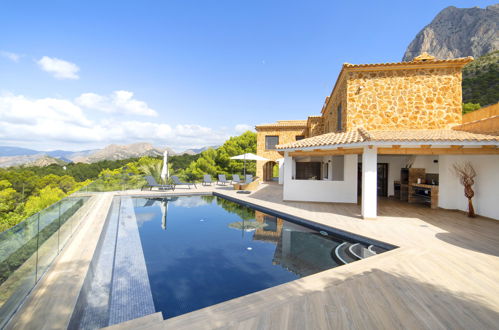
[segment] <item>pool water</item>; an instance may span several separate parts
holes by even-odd
[[[337,251],[346,240],[325,231],[318,231],[250,208],[246,206],[215,196],[181,196],[157,198],[133,198],[133,205],[155,310],[162,313],[165,319],[173,317],[284,283],[341,265],[345,262],[348,256],[341,257],[341,252]],[[367,251],[367,244],[357,244],[357,250],[361,253]],[[378,248],[377,252],[383,252]]]

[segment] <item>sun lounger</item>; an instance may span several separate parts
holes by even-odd
[[[227,177],[223,174],[219,174],[218,177],[218,182],[216,183],[224,185],[228,183],[231,183],[225,178]]]
[[[204,175],[203,176],[203,183],[201,184],[206,185],[210,185],[212,184],[212,180],[211,175],[206,174]]]
[[[147,182],[147,184],[142,187],[141,190],[142,190],[145,188],[149,188],[149,190],[152,190],[152,188],[157,188],[160,190],[167,190],[169,189],[174,190],[175,188],[176,187],[172,185],[168,185],[158,184],[156,180],[152,176],[148,175],[149,176],[145,176],[145,178]]]
[[[233,174],[232,177],[232,183],[240,183],[241,181],[239,175],[235,174]]]
[[[175,187],[179,185],[187,185],[189,188],[190,189],[192,185],[193,186],[196,188],[197,188],[195,183],[187,182],[181,182],[179,178],[176,176],[171,176],[172,180],[173,180],[173,184]]]

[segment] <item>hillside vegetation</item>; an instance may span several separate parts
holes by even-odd
[[[463,96],[464,110],[475,110],[478,108],[499,102],[499,51],[495,51],[493,52],[481,57],[470,63],[463,69]]]
[[[147,156],[139,158],[132,158],[121,160],[106,160],[89,164],[82,163],[54,164],[40,167],[32,166],[0,168],[0,233],[74,192],[88,185],[92,182],[93,188],[108,190],[119,190],[125,187],[140,187],[143,183],[143,175],[149,174],[154,176],[159,183],[161,180],[160,175],[163,163],[162,156],[151,157]],[[221,174],[243,174],[243,161],[230,160],[231,156],[249,152],[256,153],[256,133],[246,132],[240,136],[230,138],[220,148],[204,150],[201,154],[192,155],[186,154],[169,156],[169,163],[170,175],[178,175],[183,180],[200,180],[204,174],[210,174],[214,176]],[[255,173],[255,162],[248,161],[246,169],[248,173]]]

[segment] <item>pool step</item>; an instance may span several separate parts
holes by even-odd
[[[332,256],[334,260],[335,260],[340,264],[347,264],[354,261],[358,260],[357,258],[353,258],[346,252],[351,244],[347,242],[344,242],[340,244],[332,251]]]
[[[347,252],[351,257],[359,259],[363,259],[377,254],[374,250],[370,250],[369,248],[365,248],[364,246],[359,243],[354,244],[350,245]]]
[[[369,257],[373,255],[377,254],[376,247],[372,246],[372,245],[368,248],[366,248],[362,245],[358,243],[353,244],[348,242],[343,242],[336,247],[332,252],[332,256],[334,260],[341,264],[346,264]]]

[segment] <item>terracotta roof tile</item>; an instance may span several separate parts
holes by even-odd
[[[444,59],[440,60],[440,59],[421,61],[417,61],[397,62],[378,63],[368,64],[356,64],[344,63],[342,68],[357,68],[380,67],[391,66],[406,65],[410,65],[433,64],[465,64],[473,61],[473,57],[469,56],[467,57],[451,59]]]
[[[279,121],[275,123],[269,123],[257,125],[256,128],[271,128],[286,127],[290,128],[292,127],[305,128],[307,125],[307,120],[288,120],[286,121]]]
[[[338,133],[329,133],[316,136],[309,138],[286,144],[276,146],[276,149],[299,148],[308,147],[321,146],[339,144],[347,144],[352,143],[363,142],[364,138],[358,130],[353,131]]]
[[[364,142],[382,142],[386,141],[401,142],[480,142],[499,142],[499,136],[495,135],[480,134],[468,132],[449,129],[431,130],[402,130],[392,131],[375,130],[369,131],[362,128],[350,132],[331,133],[323,134],[291,143],[276,146],[277,149],[284,149],[313,147],[317,147],[329,145],[343,145]]]

